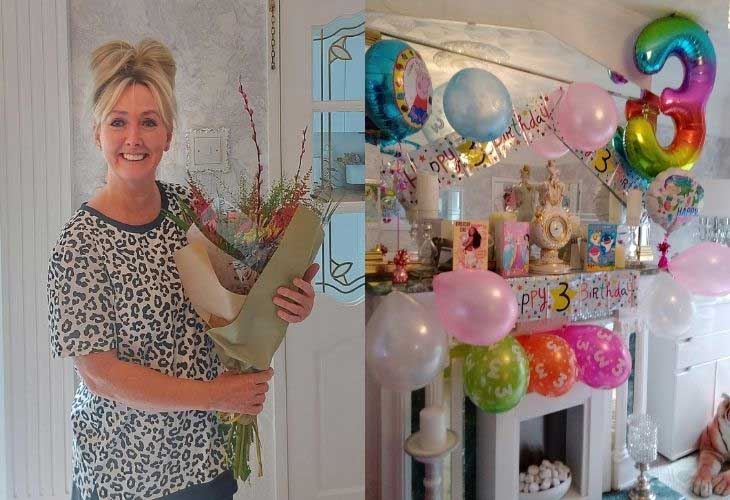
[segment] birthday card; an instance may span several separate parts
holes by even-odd
[[[606,271],[613,270],[615,265],[615,253],[617,237],[617,226],[614,224],[589,224],[587,234],[585,270],[590,271]]]
[[[488,269],[488,245],[489,233],[488,222],[484,221],[454,221],[453,246],[453,269]]]
[[[505,221],[500,225],[496,237],[497,267],[499,272],[502,276],[509,277],[526,276],[529,272],[529,253],[530,249],[529,234],[529,222],[519,222]]]

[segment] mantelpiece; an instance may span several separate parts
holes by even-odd
[[[428,405],[444,400],[450,408],[450,427],[464,436],[464,399],[459,359],[452,362],[450,378],[445,382],[440,378],[427,387],[425,392],[412,399],[411,395],[400,395],[380,388],[370,376],[366,377],[366,397],[368,401],[366,419],[367,477],[377,479],[380,486],[377,497],[411,499],[413,489],[411,459],[403,452],[403,443],[410,434],[412,418],[419,408],[411,401],[422,400]],[[614,308],[609,307],[599,318],[571,316],[572,321],[584,320],[605,325],[619,331],[631,345],[634,362],[634,371],[629,383],[617,389],[613,398],[608,394],[604,405],[603,434],[606,444],[602,449],[601,484],[603,490],[627,486],[634,478],[633,467],[625,447],[626,416],[633,411],[643,412],[646,406],[646,367],[648,332],[637,316],[636,301]],[[449,477],[450,490],[445,498],[452,500],[467,498],[465,490],[472,485],[466,485],[464,461],[464,445],[453,452],[444,477]],[[520,332],[545,330],[565,322],[569,318],[553,316],[519,323]],[[637,294],[645,285],[645,274],[652,274],[654,270],[632,271],[624,276],[636,276]],[[433,305],[433,293],[428,291],[411,295],[429,308]],[[374,295],[368,295],[366,321],[380,299]],[[610,414],[615,410],[615,427],[612,435]],[[525,399],[534,407],[534,394]],[[413,289],[424,289],[423,285],[416,284]],[[466,446],[471,446],[467,438]],[[546,309],[550,308],[549,300]]]

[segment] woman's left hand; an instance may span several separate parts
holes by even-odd
[[[277,314],[280,318],[289,323],[299,323],[306,319],[310,314],[313,307],[315,294],[314,290],[310,282],[317,273],[319,269],[319,264],[313,263],[304,274],[302,278],[295,278],[291,287],[278,287],[277,294],[273,299],[273,303],[279,307]]]

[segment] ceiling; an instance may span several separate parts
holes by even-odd
[[[607,68],[545,31],[510,27],[511,23],[518,24],[513,11],[510,16],[494,17],[499,26],[421,17],[429,11],[419,10],[419,15],[412,16],[370,11],[368,15],[368,28],[440,46],[462,47],[469,52],[482,54],[486,58],[569,81],[591,81],[609,90],[628,96],[638,96],[639,89],[635,84],[617,85],[609,80]],[[643,18],[654,19],[676,11],[694,19],[709,30],[718,58],[718,70],[714,90],[707,107],[708,135],[730,137],[730,123],[723,111],[730,103],[730,31],[728,27],[729,0],[682,1],[678,0],[614,0],[614,3]],[[411,41],[412,45],[419,51],[429,67],[435,87],[447,82],[453,73],[464,67],[473,66],[484,67],[501,79],[510,92],[514,104],[518,106],[540,92],[547,92],[565,83],[478,61],[417,44]],[[652,79],[651,88],[657,93],[667,86],[676,87],[682,80],[683,68],[677,59],[672,58],[661,72]],[[490,4],[504,4],[495,0],[481,0],[487,9]],[[618,98],[617,103],[621,111],[625,99]],[[617,50],[621,50],[622,41],[617,40]]]

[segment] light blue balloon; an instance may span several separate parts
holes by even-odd
[[[449,81],[444,94],[444,111],[447,119],[455,131],[466,138],[482,142],[491,141],[501,136],[512,122],[513,109],[509,93],[504,85],[497,77],[485,70],[476,68],[466,68],[455,74]]]

